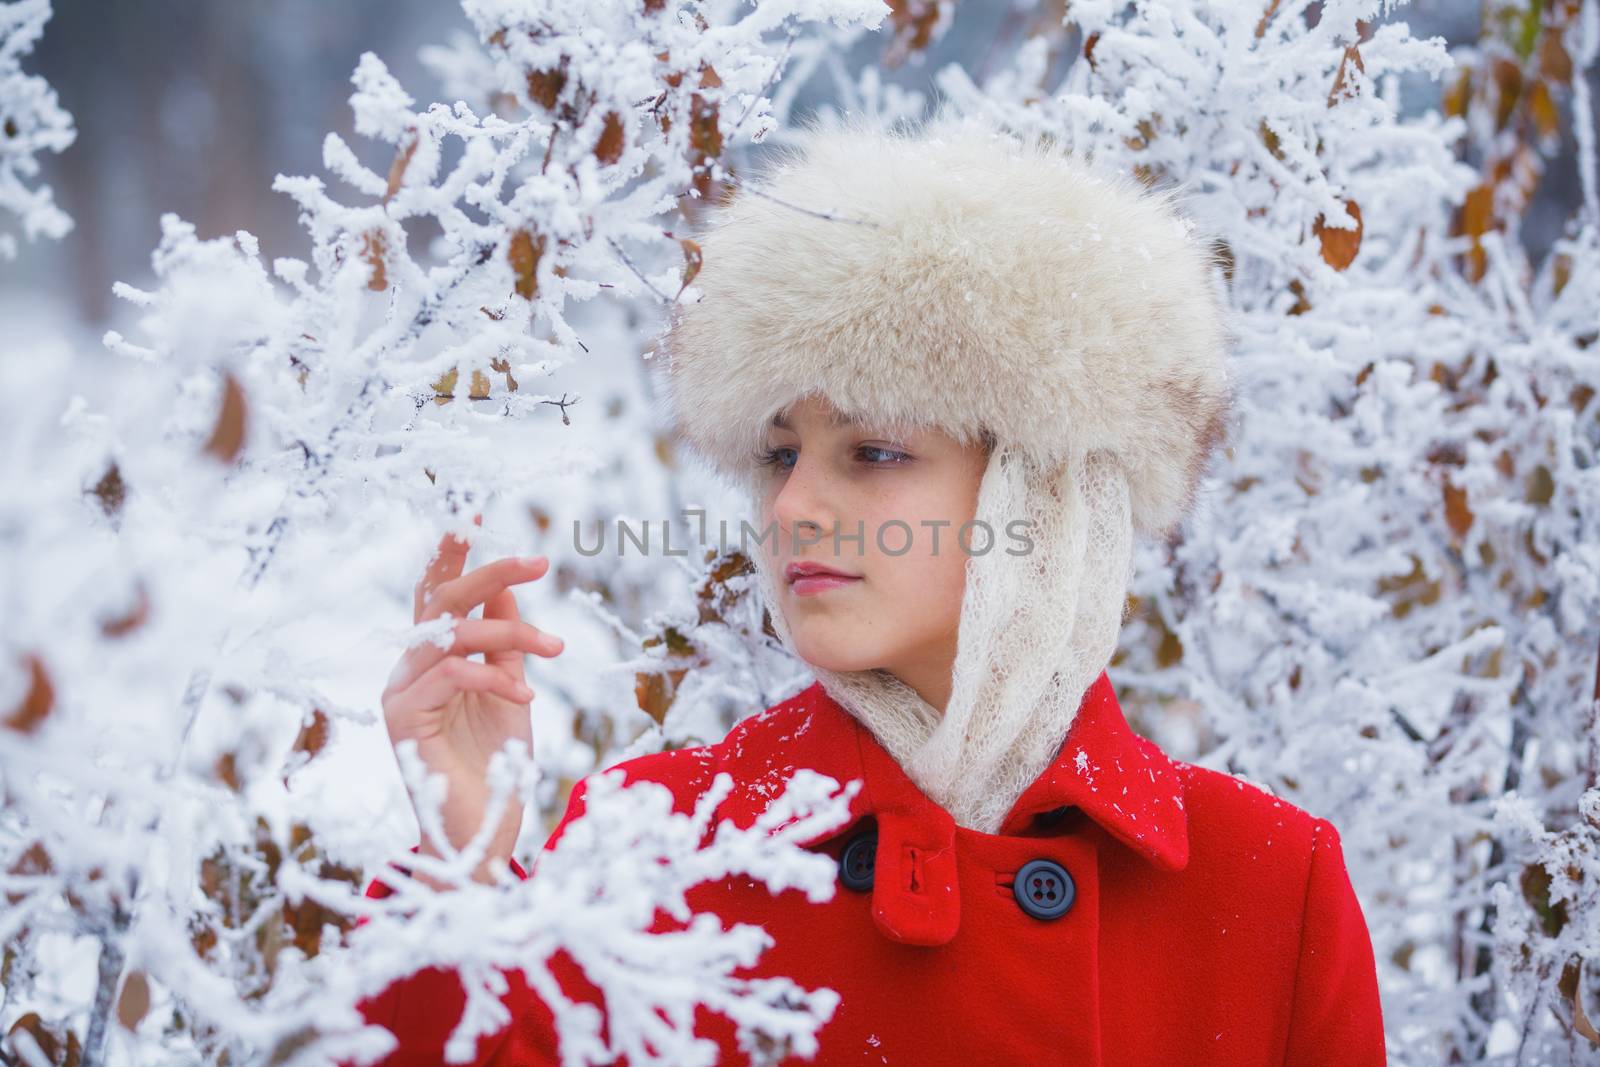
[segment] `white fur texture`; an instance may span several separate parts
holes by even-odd
[[[974,119],[942,114],[916,127],[886,127],[868,118],[851,118],[834,128],[809,125],[709,215],[698,235],[704,264],[692,282],[703,298],[676,305],[661,343],[660,399],[676,439],[737,485],[749,485],[770,418],[811,392],[821,392],[846,413],[889,427],[933,426],[971,442],[984,429],[1044,470],[1081,462],[1089,452],[1108,451],[1127,472],[1134,529],[1163,536],[1184,518],[1232,407],[1224,354],[1232,338],[1211,274],[1217,255],[1175,208],[1176,191],[1149,191],[1133,177],[1101,173],[1054,141],[1024,142]]]

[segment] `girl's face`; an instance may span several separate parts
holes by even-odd
[[[963,545],[985,546],[991,535],[960,527],[974,517],[989,450],[982,444],[962,445],[941,431],[927,430],[893,439],[876,427],[844,421],[826,397],[814,394],[795,403],[770,426],[761,480],[761,551],[778,586],[781,609],[799,655],[814,666],[841,672],[884,668],[941,710],[948,701],[968,555]],[[844,579],[796,578],[792,568],[810,563],[844,574]]]

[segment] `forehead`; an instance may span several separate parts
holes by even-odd
[[[792,431],[796,415],[809,411],[816,417],[822,419],[829,428],[862,428],[868,424],[868,420],[842,412],[827,395],[812,393],[791,402],[771,418],[771,426]]]
[[[926,446],[932,445],[928,435],[941,439],[949,436],[942,428],[914,419],[879,417],[842,410],[825,394],[813,392],[791,402],[772,416],[768,426],[796,433],[795,423],[814,423],[819,431],[848,431],[883,435],[904,443],[919,442]]]
[[[829,426],[835,428],[860,425],[858,421],[843,414],[830,406],[823,413]],[[774,427],[788,430],[794,428],[782,411],[773,416],[771,423]]]

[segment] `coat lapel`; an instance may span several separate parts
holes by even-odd
[[[1001,835],[1021,834],[1033,818],[1064,807],[1078,807],[1117,840],[1160,869],[1177,872],[1187,865],[1189,853],[1187,818],[1184,806],[1185,780],[1178,766],[1157,745],[1133,732],[1127,723],[1106,671],[1089,687],[1057,757],[1020,796],[1002,823]],[[921,792],[872,734],[824,689],[818,681],[748,722],[784,711],[793,717],[760,773],[743,775],[753,802],[771,798],[771,776],[802,764],[844,782],[860,776],[865,784],[851,801],[849,821],[842,827],[815,836],[807,845],[846,832],[864,816],[882,811],[939,825],[949,816]],[[749,740],[736,747],[748,757]]]
[[[1187,818],[1184,806],[1184,778],[1176,764],[1152,742],[1134,733],[1126,722],[1106,671],[1089,688],[1056,760],[1023,792],[1001,825],[1001,834],[1018,833],[1033,816],[1064,806],[1079,807],[1118,840],[1164,871],[1183,870],[1189,859]]]

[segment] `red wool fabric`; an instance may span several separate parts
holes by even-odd
[[[1090,1067],[1172,1067],[1185,1064],[1380,1067],[1387,1060],[1373,950],[1334,825],[1230,776],[1171,759],[1128,727],[1106,673],[1089,690],[1056,761],[1021,795],[996,836],[957,827],[820,683],[743,720],[719,744],[647,755],[618,764],[629,782],[648,779],[671,787],[678,811],[688,812],[719,770],[737,782],[717,815],[747,827],[796,768],[811,767],[842,782],[862,778],[848,824],[806,845],[837,859],[856,834],[877,829],[874,884],[864,892],[837,885],[832,900],[812,905],[797,888],[776,895],[743,877],[701,885],[688,895],[694,910],[765,927],[776,941],[742,977],[788,976],[807,988],[833,987],[843,998],[820,1032],[816,1059],[786,1058],[783,1064],[1063,1064]],[[384,1067],[443,1064],[442,1048],[465,1000],[454,972],[434,968],[396,983],[359,1006],[365,1018],[393,1030],[400,1041]],[[551,1012],[514,970],[506,1000],[512,1025],[479,1042],[475,1063],[487,1067],[559,1064]],[[1012,890],[1015,873],[1033,859],[1052,859],[1069,873],[1076,896],[1064,915],[1046,920],[1026,913]],[[728,1020],[701,1008],[696,1033],[718,1042],[722,1064],[747,1064]],[[563,952],[549,966],[567,995],[603,1006],[602,997]],[[584,782],[579,782],[546,850],[583,809]],[[366,895],[385,896],[388,888],[375,879]]]

